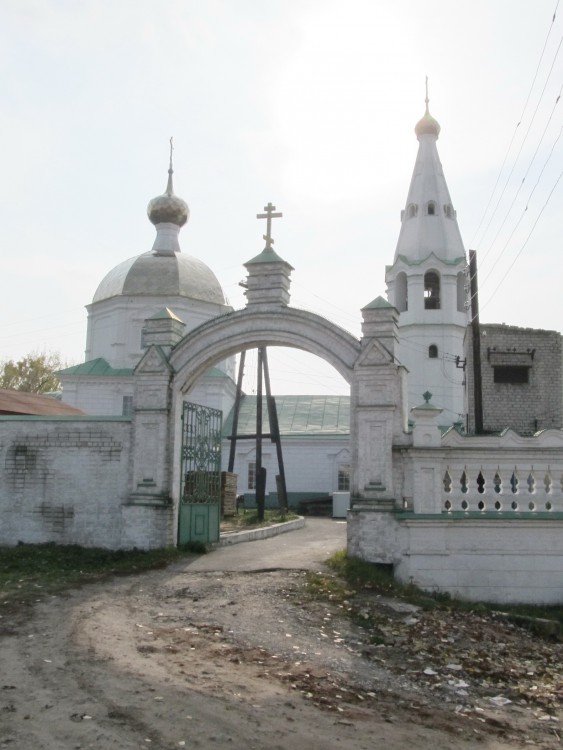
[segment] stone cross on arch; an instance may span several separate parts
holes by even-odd
[[[280,212],[275,213],[276,208],[270,201],[264,208],[265,213],[256,215],[257,219],[267,219],[267,227],[266,234],[262,236],[266,243],[266,248],[271,248],[274,242],[271,236],[271,222],[272,218],[279,218],[284,215]]]

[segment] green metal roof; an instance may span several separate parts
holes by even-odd
[[[171,319],[176,321],[183,322],[170,308],[166,307],[161,310],[149,318],[152,320],[165,319]]]
[[[395,307],[391,304],[381,296],[380,295],[361,310],[376,309],[393,309]]]
[[[224,378],[231,379],[229,375],[227,375],[224,371],[217,367],[212,367],[205,372],[205,377],[209,377]]]
[[[350,431],[350,396],[276,395],[275,399],[281,436],[348,436]],[[256,428],[257,398],[253,395],[244,395],[241,400],[238,425],[238,435],[255,434]],[[263,397],[263,432],[269,434],[270,430],[266,399]],[[233,410],[224,422],[223,435],[228,437],[232,432]]]
[[[261,253],[245,263],[244,265],[247,266],[252,264],[265,263],[283,263],[289,265],[286,261],[282,258],[270,247],[266,247]]]
[[[428,255],[421,259],[411,259],[405,255],[401,254],[398,255],[395,261],[392,265],[385,265],[386,272],[394,268],[397,262],[401,261],[408,266],[418,266],[426,262],[432,256],[439,262],[447,266],[455,266],[466,260],[464,256],[462,256],[449,260],[441,258],[432,251]]]
[[[108,376],[127,377],[133,375],[133,368],[112,368],[104,358],[98,358],[93,360],[58,371],[57,375],[102,376]]]

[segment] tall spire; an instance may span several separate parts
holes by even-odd
[[[417,157],[410,185],[405,208],[401,215],[401,227],[395,255],[395,261],[400,255],[412,261],[421,261],[433,253],[438,257],[446,261],[453,261],[465,255],[464,249],[451,199],[438,153],[436,143],[441,127],[429,112],[428,77],[426,79],[425,114],[416,124],[415,131],[419,144]]]
[[[442,408],[441,424],[448,425],[458,420],[464,409],[463,380],[450,355],[463,357],[463,343],[467,322],[467,314],[465,309],[464,272],[466,265],[465,252],[437,148],[440,126],[430,113],[429,106],[428,79],[426,79],[424,114],[415,127],[418,144],[418,151],[404,209],[401,213],[401,225],[393,265],[385,267],[389,301],[399,312],[399,343],[396,357],[408,370],[407,382],[410,403],[420,404],[420,394],[428,391],[434,393],[434,402]]]

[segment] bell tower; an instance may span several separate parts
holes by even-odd
[[[429,113],[428,80],[426,84],[425,114],[415,127],[419,147],[405,207],[401,212],[401,226],[393,264],[386,267],[387,296],[389,301],[399,312],[399,341],[396,358],[408,368],[408,398],[411,405],[420,403],[423,392],[432,391],[435,403],[442,409],[441,424],[448,425],[462,419],[464,410],[463,371],[456,366],[456,358],[463,359],[463,341],[468,319],[465,288],[467,260],[456,217],[436,146],[441,126]]]

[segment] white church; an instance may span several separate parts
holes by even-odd
[[[437,150],[440,127],[427,109],[415,128],[419,145],[393,263],[386,268],[388,300],[378,297],[361,308],[362,334],[357,338],[322,316],[289,306],[291,266],[272,250],[269,231],[264,251],[246,263],[246,305],[232,311],[215,275],[204,263],[181,252],[178,235],[190,216],[186,202],[174,195],[171,164],[166,192],[149,203],[147,215],[156,228],[155,245],[145,253],[119,263],[100,283],[88,308],[86,362],[60,372],[66,413],[34,415],[4,411],[0,416],[0,544],[51,542],[115,548],[152,548],[195,541],[219,541],[219,473],[227,468],[236,391],[235,355],[253,348],[276,346],[300,348],[327,361],[350,385],[350,396],[276,396],[289,503],[350,490],[346,545],[349,555],[392,566],[396,579],[468,599],[501,602],[559,603],[563,602],[563,345],[560,333],[499,325],[469,327],[466,306],[466,256]],[[235,452],[236,492],[255,499],[256,467],[267,469],[267,505],[276,505],[277,452],[264,440],[260,459],[257,441],[239,440]],[[256,397],[243,397],[236,434],[255,433]],[[479,393],[483,402],[483,429],[478,428],[472,401]],[[187,428],[192,413],[206,416],[191,434]],[[472,381],[480,372],[482,388]],[[456,427],[465,418],[466,432]]]
[[[134,370],[144,354],[146,320],[166,319],[184,335],[206,321],[232,311],[213,271],[201,261],[180,251],[179,231],[189,221],[189,205],[174,193],[172,161],[165,193],[148,202],[147,214],[157,231],[152,249],[120,263],[102,279],[88,308],[85,362],[60,372],[64,402],[92,415],[127,416],[133,412]],[[414,127],[419,146],[405,208],[401,212],[401,227],[392,265],[386,267],[388,302],[399,311],[399,338],[395,357],[407,370],[409,405],[419,405],[426,390],[433,394],[433,402],[442,408],[441,422],[444,427],[464,420],[463,372],[456,367],[456,358],[463,359],[463,343],[467,322],[465,282],[466,255],[436,145],[441,126],[429,113],[427,98],[425,115]],[[303,499],[350,490],[350,399],[344,396],[275,396],[282,443],[289,502],[294,508]],[[223,415],[223,469],[228,460],[236,388],[235,357],[209,369],[186,396],[193,402],[220,410]],[[238,476],[237,490],[251,506],[255,487],[256,448],[252,441],[237,441],[234,471]],[[278,469],[275,447],[265,440],[262,461],[267,471],[267,506],[277,506],[276,477]],[[256,397],[248,395],[242,397],[237,434],[255,434]],[[270,432],[267,416],[263,433]]]

